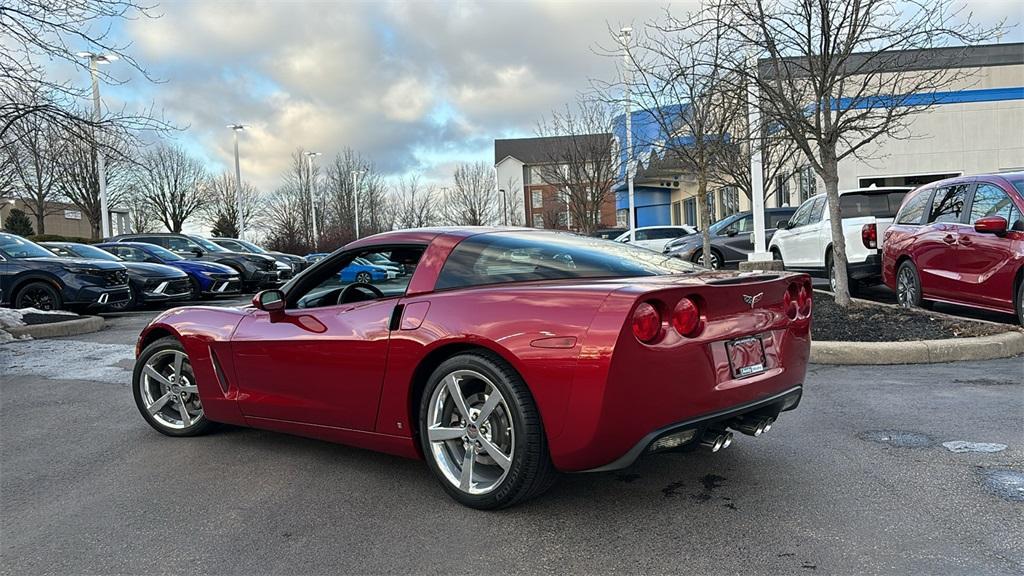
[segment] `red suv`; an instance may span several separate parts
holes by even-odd
[[[903,307],[928,306],[932,300],[1016,314],[1024,325],[1024,216],[1024,171],[994,175],[984,175],[941,180],[917,189],[906,196],[893,224],[883,236],[883,282],[896,291],[898,303]]]

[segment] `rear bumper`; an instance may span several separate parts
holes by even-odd
[[[882,274],[882,259],[881,254],[869,254],[863,262],[855,263],[849,263],[847,267],[848,273],[848,277],[855,280],[877,280],[881,278]]]
[[[581,471],[579,472],[602,472],[620,470],[631,465],[644,454],[650,452],[651,446],[660,438],[688,430],[695,430],[693,437],[685,446],[696,444],[704,431],[717,425],[721,425],[740,416],[755,412],[777,414],[781,412],[795,409],[801,400],[803,387],[799,385],[769,397],[742,405],[707,414],[663,427],[649,433],[624,454],[610,463],[599,467]]]

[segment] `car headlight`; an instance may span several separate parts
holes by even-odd
[[[103,271],[99,268],[92,267],[79,265],[64,265],[63,268],[67,271],[74,274],[96,275]]]
[[[278,270],[283,270],[288,271],[292,269],[292,267],[284,263],[279,261],[275,261],[275,265]]]

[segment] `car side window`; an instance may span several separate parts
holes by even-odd
[[[822,216],[826,205],[826,197],[823,195],[816,198],[811,210],[808,223],[816,223],[822,220]]]
[[[64,258],[72,257],[76,257],[76,255],[68,249],[61,246],[47,246],[47,249],[61,257],[66,257]]]
[[[143,251],[133,247],[117,247],[112,250],[113,253],[118,256],[127,261],[136,262],[146,262],[147,256]]]
[[[295,291],[288,294],[289,307],[303,309],[313,308],[400,296],[405,293],[414,271],[425,249],[421,246],[380,249],[369,249],[356,253],[350,253],[332,261],[326,266],[321,266],[305,286],[297,286]],[[345,290],[350,286],[357,284],[353,289]]]
[[[753,231],[753,215],[748,215],[732,223],[726,230],[734,230],[738,233],[744,233]]]
[[[793,217],[794,212],[775,212],[769,214],[768,217],[766,227],[769,228],[777,228],[780,222],[787,221]]]
[[[813,198],[804,202],[797,210],[790,221],[790,228],[798,227],[807,224],[810,216],[811,210],[818,198]]]
[[[979,183],[974,194],[971,207],[969,224],[974,224],[979,218],[994,216],[1000,216],[1007,220],[1008,227],[1012,226],[1011,216],[1014,206],[1008,195],[1001,188],[989,183]]]
[[[643,241],[652,239],[650,236],[650,230],[637,230],[634,235],[636,241]]]
[[[937,190],[933,199],[928,219],[928,223],[956,223],[961,221],[962,214],[964,207],[967,185],[956,185]]]
[[[899,224],[920,225],[925,214],[929,207],[929,202],[931,198],[931,190],[922,190],[915,193],[908,199],[907,199],[898,213],[895,222]]]

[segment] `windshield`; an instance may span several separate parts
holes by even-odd
[[[110,253],[96,247],[87,245],[71,245],[67,247],[67,249],[80,257],[101,260],[116,261],[120,261],[121,259]]]
[[[255,253],[264,254],[268,252],[260,247],[247,241],[241,240],[236,239],[235,242],[247,248],[251,251]]]
[[[1011,179],[1010,181],[1012,184],[1020,194],[1024,195],[1024,179]]]
[[[649,250],[602,239],[575,235],[545,232],[500,232],[477,235],[460,242],[447,259],[437,282],[438,289],[521,281],[578,278],[629,277],[689,273],[699,269],[693,264]]]
[[[55,257],[53,253],[38,245],[32,242],[16,236],[7,234],[0,234],[0,251],[3,251],[8,257],[15,258]]]
[[[185,259],[164,248],[157,245],[147,245],[145,250],[164,261],[180,261]]]
[[[204,238],[197,236],[189,236],[188,238],[192,240],[198,244],[204,249],[210,252],[229,252],[226,249]]]

